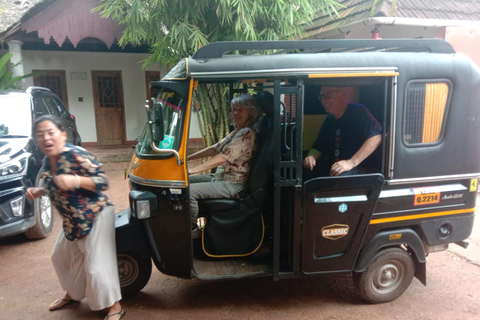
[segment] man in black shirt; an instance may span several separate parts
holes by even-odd
[[[334,176],[359,174],[379,171],[378,162],[374,157],[370,157],[381,143],[382,127],[365,106],[358,104],[351,104],[348,100],[348,88],[328,87],[323,87],[319,97],[325,109],[329,114],[323,124],[316,140],[307,156],[303,162],[303,166],[312,173],[311,176]]]

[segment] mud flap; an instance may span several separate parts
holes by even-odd
[[[115,226],[116,246],[117,252],[133,252],[145,258],[151,258],[151,253],[150,246],[146,238],[142,223],[136,219],[130,219],[130,209],[127,209],[116,214],[115,219]]]

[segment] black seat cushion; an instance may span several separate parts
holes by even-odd
[[[198,201],[199,208],[199,212],[202,213],[221,211],[236,210],[240,208],[241,199],[204,199]]]
[[[210,213],[206,219],[206,224],[204,229],[202,238],[203,250],[208,256],[218,258],[247,256],[256,252],[263,242],[264,234],[264,225],[262,216],[259,209],[249,209],[247,210],[230,210]]]

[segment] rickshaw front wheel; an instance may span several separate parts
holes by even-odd
[[[400,248],[388,248],[377,252],[364,272],[354,273],[353,278],[355,286],[360,296],[367,301],[371,303],[383,303],[391,301],[400,296],[409,286],[413,278],[415,271],[415,267],[414,262],[410,254],[406,251]]]
[[[129,252],[117,252],[117,261],[120,284],[122,295],[132,295],[137,293],[143,289],[148,282],[151,275],[152,267],[151,258],[144,258],[135,253]]]

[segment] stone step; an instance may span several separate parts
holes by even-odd
[[[86,149],[97,157],[98,161],[102,163],[117,162],[130,162],[135,151],[132,147],[87,147]]]

